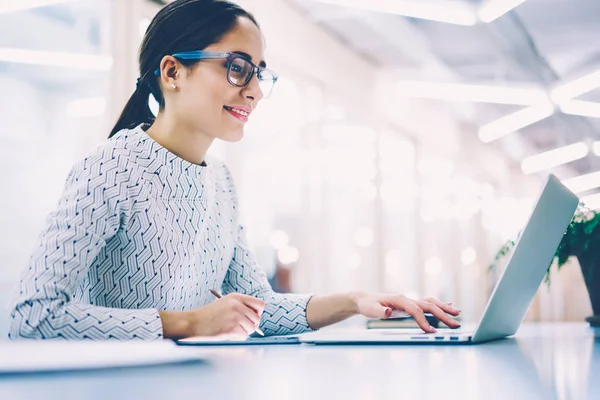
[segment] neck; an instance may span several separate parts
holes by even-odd
[[[177,121],[177,119],[167,114],[159,113],[155,121],[146,132],[149,136],[163,147],[179,157],[193,164],[201,165],[204,161],[207,152],[214,139],[207,135],[194,129],[188,125],[183,124]]]

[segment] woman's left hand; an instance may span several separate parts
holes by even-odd
[[[437,331],[427,322],[424,313],[429,313],[433,315],[446,325],[452,328],[460,328],[460,324],[449,316],[458,316],[461,310],[453,306],[452,303],[445,303],[433,298],[429,298],[418,300],[412,299],[402,295],[368,294],[357,294],[354,299],[358,313],[370,318],[389,318],[392,314],[393,310],[405,311],[413,317],[417,323],[425,332],[433,333]]]

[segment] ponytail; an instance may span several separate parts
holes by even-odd
[[[137,126],[141,123],[153,123],[155,116],[151,111],[148,104],[148,99],[151,92],[150,85],[142,80],[138,79],[136,89],[128,101],[115,125],[111,131],[109,137],[110,138],[119,131],[123,129],[131,129]]]

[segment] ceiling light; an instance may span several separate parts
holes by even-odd
[[[587,101],[577,100],[571,100],[560,104],[560,108],[563,113],[567,114],[583,116],[587,117],[600,118],[600,103]]]
[[[522,105],[534,105],[542,103],[548,103],[547,95],[545,91],[537,88],[513,88],[509,87],[466,84],[444,83],[434,82],[405,80],[399,82],[397,87],[399,91],[399,96],[424,98],[459,101],[501,104]]]
[[[479,19],[484,23],[488,23],[493,21],[525,2],[525,0],[489,0],[486,4],[482,5],[478,12]]]
[[[70,1],[74,0],[4,0],[0,2],[0,14],[12,12],[20,11],[33,8],[47,6]]]
[[[79,69],[109,71],[112,67],[113,61],[110,56],[74,53],[53,52],[47,51],[12,48],[4,48],[0,47],[0,61],[29,64],[70,68]]]
[[[565,84],[559,86],[552,90],[550,94],[551,99],[557,104],[573,99],[596,88],[600,87],[600,70],[597,71]]]
[[[573,192],[578,193],[593,189],[600,187],[600,171],[599,171],[567,179],[562,181],[563,184]]]
[[[321,0],[321,2],[373,11],[395,14],[410,17],[448,23],[468,26],[475,25],[477,21],[476,15],[470,6],[461,2],[452,2],[452,4],[442,4],[424,3],[420,1],[394,0]]]
[[[485,143],[488,143],[506,135],[533,124],[548,117],[554,113],[554,106],[547,101],[546,104],[542,105],[531,106],[516,112],[508,115],[481,127],[479,130],[479,139]]]
[[[584,158],[589,154],[589,148],[587,144],[583,142],[576,143],[566,146],[531,156],[524,159],[521,164],[522,171],[526,174],[530,174],[542,171],[577,160]]]

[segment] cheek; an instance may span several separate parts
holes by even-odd
[[[188,85],[185,91],[181,93],[178,109],[180,116],[186,119],[198,129],[227,141],[239,141],[243,135],[243,128],[222,106],[229,104],[239,104],[242,100],[239,89],[229,84],[225,76],[220,76],[213,73],[202,74],[196,71],[192,85]]]
[[[206,81],[201,84],[194,85],[186,90],[182,97],[180,104],[180,110],[184,110],[188,118],[196,119],[199,122],[209,123],[223,117],[223,105],[226,104],[225,95],[225,91],[226,87],[215,82]]]

